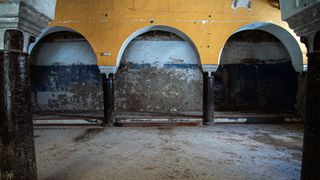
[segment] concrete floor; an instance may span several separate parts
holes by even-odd
[[[299,179],[302,150],[303,124],[265,125],[243,125],[225,125],[190,127],[149,127],[145,128],[133,127],[118,128],[114,127],[103,128],[81,127],[54,128],[36,127],[35,134],[38,174],[39,179],[55,179],[59,180],[70,179],[78,180],[85,179],[135,179],[139,180],[148,179],[262,179]]]

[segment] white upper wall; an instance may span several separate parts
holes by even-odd
[[[159,41],[137,40],[133,40],[129,45],[125,51],[124,55],[122,58],[122,62],[130,62],[136,64],[149,64],[153,67],[161,67],[165,64],[199,64],[197,57],[193,49],[188,42],[184,41]]]
[[[36,51],[32,53],[32,64],[41,66],[60,65],[96,65],[96,57],[90,45],[85,41],[71,41],[67,42],[64,41],[60,42],[47,42],[40,44],[38,48],[34,49]]]
[[[301,49],[304,45],[298,43],[298,39],[300,39],[296,36],[294,36],[285,29],[277,25],[270,23],[253,23],[242,27],[235,32],[234,34],[245,30],[259,30],[264,31],[271,34],[281,41],[288,51],[289,52],[292,63],[292,64],[297,72],[301,72],[304,70],[302,49]]]
[[[287,50],[281,43],[273,42],[262,42],[258,43],[246,42],[242,42],[232,41],[227,43],[223,50],[221,57],[221,64],[237,64],[241,63],[241,60],[248,59],[257,59],[262,61],[266,61],[265,64],[272,63],[279,63],[279,60],[285,60],[280,62],[284,63],[283,62],[285,61],[290,61],[290,56]]]

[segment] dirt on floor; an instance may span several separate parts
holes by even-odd
[[[35,134],[38,176],[39,179],[55,179],[59,180],[70,179],[75,180],[124,179],[144,180],[163,179],[212,179],[223,180],[228,179],[232,180],[239,179],[300,179],[303,131],[303,124],[284,124],[282,125],[225,125],[190,127],[148,127],[144,128],[134,127],[127,128],[115,127],[100,128],[96,127],[57,127],[36,127]]]

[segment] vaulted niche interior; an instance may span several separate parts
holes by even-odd
[[[220,63],[218,70],[218,76],[215,80],[215,109],[221,111],[234,111],[257,112],[296,112],[296,108],[298,84],[298,74],[295,70],[292,64],[290,54],[282,42],[278,38],[267,32],[259,30],[246,30],[235,33],[231,36],[225,45],[221,54]]]
[[[66,112],[100,111],[103,107],[102,96],[102,87],[99,74],[100,74],[99,68],[96,64],[96,58],[95,54],[87,40],[79,33],[67,31],[59,31],[45,36],[39,41],[33,49],[31,55],[31,76],[34,104],[36,112],[45,112],[49,111]]]
[[[118,113],[122,112],[133,113],[148,114],[146,113],[175,115],[180,114],[202,114],[202,71],[200,61],[194,49],[188,42],[172,32],[157,30],[153,30],[142,34],[133,39],[128,45],[123,53],[117,73],[115,75],[115,111]]]

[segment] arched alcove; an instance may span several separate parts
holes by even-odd
[[[218,78],[215,79],[215,89],[216,99],[215,106],[217,110],[226,111],[284,112],[296,112],[298,81],[297,69],[299,69],[302,62],[301,50],[299,49],[300,53],[290,52],[296,48],[292,47],[288,48],[284,41],[267,31],[259,29],[243,28],[231,36],[226,43],[221,53],[218,71]],[[294,63],[292,58],[296,58]]]
[[[183,32],[175,28],[167,26],[161,25],[155,25],[153,26],[148,26],[138,30],[132,33],[124,42],[121,47],[117,57],[117,62],[116,64],[118,68],[119,66],[124,52],[129,44],[137,37],[145,33],[153,31],[158,31],[169,32],[179,37],[185,41],[190,45],[198,60],[201,65],[200,58],[200,56],[197,48],[193,41]]]
[[[297,72],[302,72],[303,70],[303,54],[301,48],[298,43],[297,39],[285,29],[284,28],[274,24],[265,22],[256,22],[254,23],[248,24],[239,28],[238,30],[233,33],[233,35],[239,32],[249,30],[258,30],[263,31],[272,35],[278,39],[288,51],[291,59],[291,62],[294,68]],[[220,63],[220,58],[219,60],[219,65]]]
[[[97,63],[95,53],[86,39],[80,34],[72,30],[59,27],[54,27],[44,32],[41,37],[34,46],[31,51],[31,81],[36,112],[50,111],[69,112],[99,111],[103,108],[102,95],[103,97],[100,77],[100,72]]]
[[[162,26],[152,26],[137,31],[127,39],[119,53],[118,66],[118,70],[115,76],[115,112],[142,113],[183,114],[202,114],[202,70],[198,52],[190,39],[183,33],[173,28]]]

